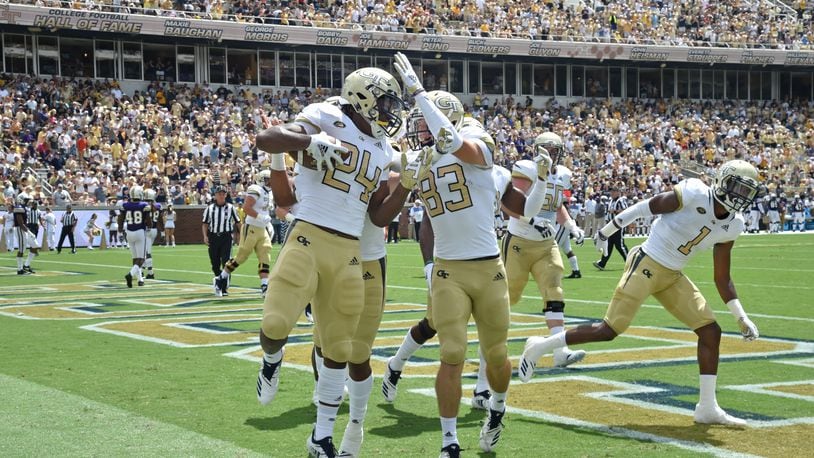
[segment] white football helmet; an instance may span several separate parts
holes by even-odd
[[[142,187],[137,185],[135,185],[130,189],[129,194],[131,200],[142,200],[144,197],[144,191]]]
[[[564,149],[564,145],[561,137],[553,132],[546,132],[539,135],[535,138],[533,143],[535,154],[539,154],[540,152],[539,148],[544,148],[547,152],[552,161],[552,170],[560,161]]]
[[[271,175],[269,169],[256,173],[254,176],[254,181],[257,185],[264,186],[269,186],[270,184],[268,181]]]
[[[149,188],[144,190],[144,199],[147,201],[154,202],[156,197],[156,191],[152,189]]]
[[[456,130],[460,131],[463,123],[464,115],[464,110],[463,105],[457,97],[450,93],[445,91],[436,90],[428,92],[426,96],[450,121]],[[408,116],[407,132],[406,135],[411,149],[418,150],[425,146],[431,146],[435,143],[432,134],[427,126],[420,108],[416,106],[410,112]]]
[[[512,177],[517,177],[529,180],[533,183],[537,181],[537,165],[531,160],[520,160],[515,162],[512,168],[511,173]]]
[[[747,209],[757,197],[759,189],[758,174],[754,166],[743,160],[733,160],[725,163],[720,167],[717,173],[712,186],[714,198],[729,211],[741,212]]]
[[[383,70],[371,67],[367,67],[352,72],[346,77],[342,90],[342,96],[352,108],[365,118],[370,124],[374,138],[394,137],[399,131],[403,122],[401,116],[404,104],[401,98],[401,88],[395,77]]]

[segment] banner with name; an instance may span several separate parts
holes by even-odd
[[[310,27],[269,25],[223,21],[189,19],[40,7],[26,5],[6,4],[0,6],[0,24],[13,24],[39,28],[44,32],[53,33],[65,29],[104,33],[120,33],[189,38],[220,42],[224,40],[299,45],[326,45],[366,50],[375,49],[473,54],[491,58],[504,55],[576,59],[669,62],[685,62],[703,64],[730,64],[806,66],[814,65],[814,52],[762,49],[644,45],[489,38],[314,28]]]

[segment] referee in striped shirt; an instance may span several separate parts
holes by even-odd
[[[208,250],[212,270],[216,277],[220,275],[223,267],[230,258],[233,235],[239,234],[240,219],[235,208],[232,204],[226,202],[227,189],[221,185],[215,189],[215,201],[206,208],[203,214],[202,228],[204,243],[208,245]],[[215,292],[217,296],[228,295],[227,290],[221,290],[215,285]]]
[[[43,223],[42,215],[38,208],[38,204],[36,200],[32,200],[28,209],[27,207],[26,224],[29,229],[34,235],[35,238],[37,238],[40,225]]]
[[[599,261],[592,262],[598,270],[605,270],[605,267],[615,247],[625,262],[628,250],[624,242],[623,234],[627,228],[622,228],[608,238],[608,251],[607,255],[603,255]],[[622,197],[618,186],[611,189],[611,202],[606,217],[606,221],[611,221],[617,215],[628,207],[627,200],[623,195]]]

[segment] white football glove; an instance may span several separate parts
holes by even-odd
[[[533,159],[537,166],[538,177],[542,179],[547,179],[551,166],[553,162],[551,158],[547,152],[543,149],[544,150]]]
[[[553,237],[555,233],[554,227],[549,220],[544,218],[538,217],[532,217],[529,222],[541,235],[545,239],[549,239]]]
[[[271,221],[271,219],[270,215],[266,214],[258,214],[258,216],[254,219],[263,226],[269,225]]]
[[[323,131],[317,134],[311,135],[311,141],[306,150],[316,162],[317,171],[322,171],[323,164],[330,170],[334,170],[334,164],[338,162],[342,162],[341,154],[347,153],[347,148],[343,147],[340,141],[331,137]]]
[[[747,316],[743,316],[738,320],[738,324],[740,328],[744,341],[752,341],[756,340],[759,336],[759,332],[756,326]]]
[[[408,59],[405,55],[399,52],[395,54],[394,67],[398,73],[404,84],[404,87],[409,95],[414,96],[420,92],[424,91],[423,85]]]
[[[570,233],[574,239],[575,245],[582,246],[584,242],[585,235],[583,229],[578,226],[575,223]]]
[[[608,244],[608,238],[603,235],[598,231],[594,237],[594,241],[597,251],[601,253],[603,256],[607,256],[609,251]]]
[[[427,283],[428,290],[431,294],[432,276],[432,275],[434,264],[432,261],[426,264],[425,263],[424,269],[425,279]]]

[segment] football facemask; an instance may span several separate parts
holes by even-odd
[[[413,109],[408,117],[406,137],[411,150],[416,151],[420,150],[424,147],[431,147],[436,143],[428,127],[421,111],[417,109]]]

